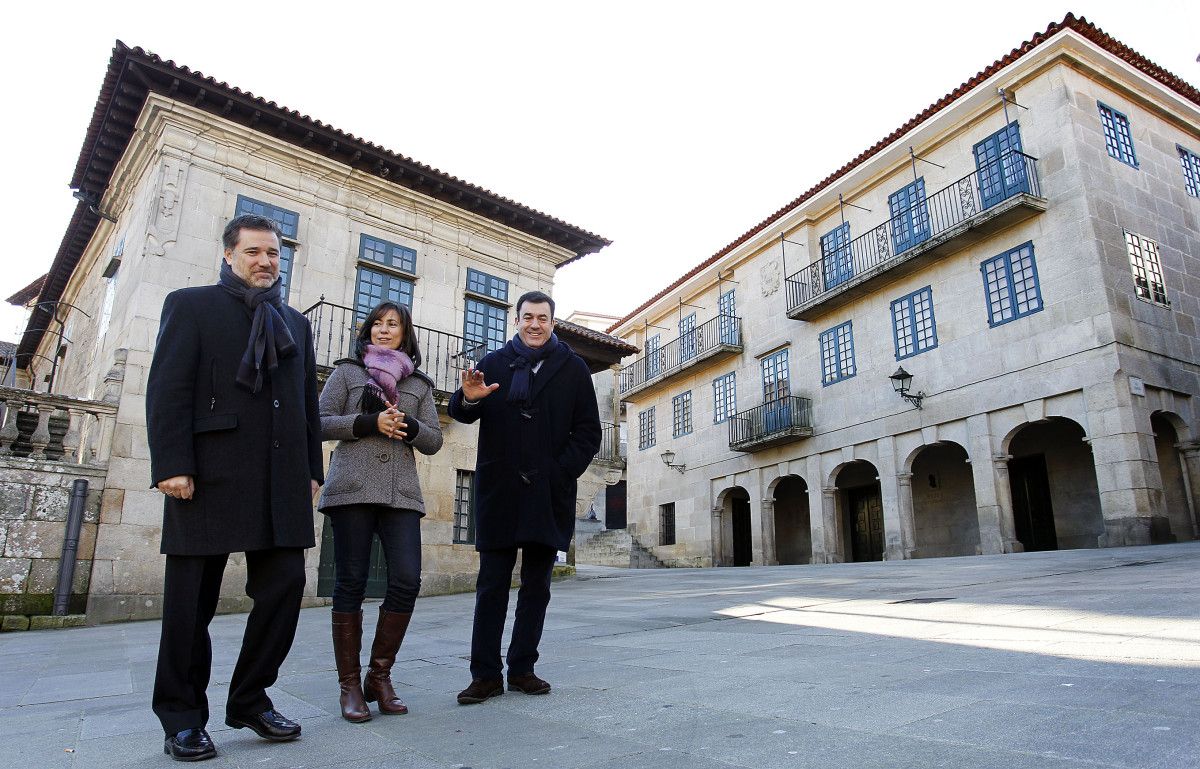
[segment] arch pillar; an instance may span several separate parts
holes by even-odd
[[[1200,495],[1200,442],[1188,442],[1175,445],[1183,458],[1185,469],[1185,481],[1187,488],[1187,495],[1191,519],[1193,539],[1200,539]]]
[[[1014,519],[1011,485],[1008,463],[1012,458],[1010,454],[998,453],[992,456],[992,465],[995,482],[996,499],[998,515],[998,530],[1001,548],[998,552],[1006,553],[1023,552],[1024,547],[1017,538]]]
[[[913,474],[909,472],[896,473],[897,489],[897,500],[901,542],[899,547],[894,548],[890,544],[885,553],[885,559],[890,560],[907,559],[912,558],[915,546],[915,531],[913,511],[912,482]]]
[[[845,559],[841,546],[841,528],[838,520],[837,499],[838,488],[834,487],[825,487],[821,489],[822,496],[821,513],[823,528],[824,562],[829,563],[842,563]]]
[[[778,565],[775,524],[775,502],[773,498],[764,496],[761,500],[760,526],[762,547],[761,552],[761,565]]]

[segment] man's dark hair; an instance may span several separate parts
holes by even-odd
[[[524,303],[546,303],[550,306],[551,318],[553,321],[555,309],[555,302],[549,295],[541,291],[536,290],[524,293],[517,301],[516,306],[516,314],[519,319],[521,312],[521,308]]]
[[[413,362],[414,367],[419,367],[422,359],[410,311],[406,306],[388,301],[378,305],[369,313],[359,329],[355,344],[355,355],[361,361],[366,353],[366,346],[371,343],[371,330],[376,321],[384,315],[389,310],[394,311],[398,314],[403,338],[399,350],[407,354]]]
[[[228,222],[223,232],[222,238],[224,250],[233,250],[236,246],[242,229],[273,232],[282,247],[283,241],[283,234],[278,223],[269,218],[252,214],[244,214],[236,217]]]

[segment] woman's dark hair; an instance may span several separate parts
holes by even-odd
[[[371,343],[371,330],[375,322],[390,310],[396,312],[400,320],[403,337],[399,350],[407,354],[412,361],[415,368],[419,368],[421,363],[421,355],[412,320],[411,313],[407,307],[389,301],[380,304],[370,311],[360,328],[355,343],[355,355],[361,361],[366,353],[367,345]]]

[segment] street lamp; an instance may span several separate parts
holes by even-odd
[[[894,374],[890,375],[889,379],[891,380],[894,390],[905,400],[911,403],[918,409],[922,409],[922,401],[926,397],[925,393],[919,391],[915,394],[910,394],[911,385],[913,377],[901,365]]]
[[[678,470],[681,474],[685,472],[686,464],[682,463],[678,464],[674,464],[673,461],[676,455],[672,450],[668,449],[660,455],[665,465],[669,468]]]

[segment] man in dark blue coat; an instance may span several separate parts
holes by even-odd
[[[514,626],[507,656],[509,690],[533,694],[548,694],[551,685],[533,673],[550,593],[551,575],[557,552],[568,548],[575,527],[576,483],[600,447],[601,433],[595,392],[587,364],[554,334],[554,302],[547,294],[536,291],[523,294],[517,302],[516,335],[501,349],[486,355],[476,368],[462,373],[462,387],[452,395],[448,413],[460,423],[480,423],[476,475],[476,545],[480,561],[471,649],[471,685],[457,696],[459,704],[475,704],[503,693],[501,642],[513,569],[520,548],[522,564]]]
[[[256,216],[240,216],[229,222],[223,234],[224,256],[218,285],[177,290],[166,296],[156,347],[147,382],[147,425],[153,485],[165,495],[161,551],[166,555],[162,631],[152,705],[165,730],[164,752],[177,760],[196,761],[217,755],[206,728],[209,715],[206,691],[213,659],[208,627],[217,607],[223,572],[230,552],[246,553],[247,593],[253,603],[228,695],[226,723],[278,742],[297,738],[301,727],[276,712],[265,690],[274,683],[294,638],[305,583],[304,549],[314,546],[312,497],[323,478],[315,362],[308,319],[282,302],[279,276],[280,230],[272,220]]]

